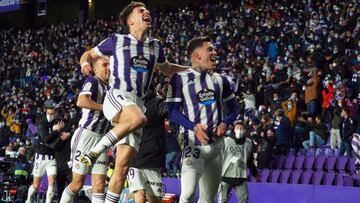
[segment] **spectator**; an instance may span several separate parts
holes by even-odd
[[[326,138],[326,129],[324,124],[321,119],[321,115],[320,117],[319,115],[315,117],[315,124],[313,121],[311,117],[309,117],[307,121],[303,120],[303,118],[301,118],[301,121],[305,122],[306,124],[310,129],[309,136],[309,140],[304,141],[303,143],[303,147],[306,149],[313,149],[320,146],[325,144]]]
[[[310,72],[311,78],[306,82],[305,97],[305,101],[307,110],[310,114],[312,116],[316,116],[317,112],[318,92],[319,84],[320,80],[319,75],[321,72],[312,71],[311,74]]]
[[[282,110],[278,110],[275,114],[276,117],[275,124],[276,142],[275,144],[276,148],[276,154],[286,154],[291,146],[291,129],[290,122],[288,118],[284,116],[284,112]]]
[[[341,139],[340,148],[340,154],[343,156],[346,151],[346,155],[349,157],[351,157],[351,144],[352,136],[355,131],[354,130],[354,122],[350,116],[350,110],[347,108],[342,108],[341,114],[342,120],[340,126],[340,135]]]

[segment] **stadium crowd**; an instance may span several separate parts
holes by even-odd
[[[360,7],[356,0],[342,1],[317,0],[313,1],[290,1],[257,3],[257,1],[247,0],[237,5],[222,2],[194,7],[190,6],[173,9],[152,11],[153,25],[149,36],[159,38],[164,45],[165,54],[170,62],[187,65],[189,61],[186,54],[186,43],[195,36],[210,35],[217,49],[218,57],[216,61],[218,71],[229,79],[236,96],[240,109],[239,119],[245,121],[249,132],[248,136],[257,147],[257,164],[259,169],[269,167],[272,154],[285,154],[292,148],[297,150],[301,148],[314,149],[329,144],[332,149],[348,156],[352,156],[351,140],[353,133],[360,133]],[[19,151],[31,160],[32,150],[31,143],[36,134],[36,120],[43,112],[43,108],[47,102],[54,102],[62,111],[62,116],[77,120],[80,112],[75,103],[84,77],[80,71],[78,61],[81,54],[115,32],[121,32],[117,18],[113,17],[106,19],[92,19],[81,24],[75,19],[71,22],[25,30],[16,29],[0,30],[0,57],[0,107],[1,111],[0,124],[0,138],[1,156]],[[154,86],[158,95],[165,97],[169,79],[159,73],[153,79]],[[176,149],[167,149],[170,158],[176,157],[173,153]],[[231,127],[227,134],[234,134]]]

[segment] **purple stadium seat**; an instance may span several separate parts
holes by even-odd
[[[314,165],[315,159],[315,157],[313,156],[307,156],[305,159],[304,168],[307,170],[312,170]]]
[[[339,186],[343,186],[344,184],[344,180],[343,176],[345,175],[341,174],[337,174],[335,178],[335,185]]]
[[[330,173],[326,173],[324,179],[324,185],[333,185],[333,183],[335,179],[335,173],[333,172],[328,172]]]
[[[324,174],[323,171],[316,171],[313,176],[313,184],[316,185],[321,185]]]
[[[325,164],[325,168],[328,170],[334,170],[335,165],[337,161],[337,157],[335,156],[331,156],[327,157]]]
[[[322,170],[324,169],[324,165],[326,160],[326,157],[324,156],[319,156],[317,157],[316,158],[315,165],[315,169],[318,170]]]
[[[354,186],[354,182],[353,177],[352,177],[348,175],[343,175],[343,184],[344,186],[348,186],[353,187]]]
[[[310,184],[312,179],[313,173],[312,171],[304,171],[301,178],[301,184]]]
[[[295,158],[296,157],[292,155],[288,155],[286,158],[284,165],[284,168],[287,169],[292,169],[294,164]]]
[[[282,169],[283,165],[285,161],[285,156],[281,155],[282,156],[278,156],[275,158],[274,169]]]
[[[301,176],[301,172],[300,170],[296,170],[292,172],[290,178],[290,183],[294,184],[298,184]]]
[[[338,161],[336,165],[336,169],[340,172],[344,172],[346,168],[346,166],[348,162],[349,158],[346,156],[340,156],[338,159]]]
[[[273,170],[271,173],[271,174],[270,178],[271,176],[270,181],[272,183],[278,183],[278,182],[280,175],[281,171],[278,169]]]
[[[334,152],[334,156],[340,156],[340,150],[339,149],[335,149]]]
[[[295,160],[295,166],[294,164],[295,169],[302,169],[303,167],[304,162],[305,158],[305,156],[301,155],[299,156],[297,156]]]
[[[356,158],[351,158],[349,161],[348,168],[348,172],[349,170],[350,174],[354,174],[355,172],[355,164]]]
[[[268,182],[268,181],[270,174],[270,170],[269,169],[265,169],[261,171],[261,182]]]
[[[289,181],[290,176],[291,174],[291,170],[283,170],[281,173],[280,179],[280,183],[288,183]]]
[[[334,151],[330,148],[326,148],[325,151],[325,156],[333,156],[334,155]]]
[[[304,155],[305,157],[306,153],[306,149],[299,149],[298,154],[297,152],[297,156],[299,156]]]
[[[306,156],[315,156],[315,150],[311,149],[308,149],[306,152]]]
[[[315,152],[315,156],[321,156],[325,155],[325,149],[321,148],[317,148]]]

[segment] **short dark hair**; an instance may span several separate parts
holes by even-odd
[[[146,7],[146,5],[144,3],[135,1],[133,1],[129,4],[120,12],[119,17],[120,22],[123,26],[123,27],[127,29],[128,32],[128,27],[127,22],[128,18],[132,12],[134,8],[139,7]]]
[[[197,37],[190,40],[187,45],[187,54],[190,59],[192,54],[197,48],[198,48],[202,46],[204,42],[212,42],[211,38],[209,36],[206,36],[202,37]]]

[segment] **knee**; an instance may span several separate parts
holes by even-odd
[[[143,114],[135,116],[134,116],[131,123],[132,123],[132,127],[133,129],[137,129],[142,127],[147,123],[147,119],[145,115]]]
[[[79,191],[80,191],[83,186],[82,182],[80,181],[74,181],[70,184],[69,188],[71,191],[71,192],[75,193]]]

